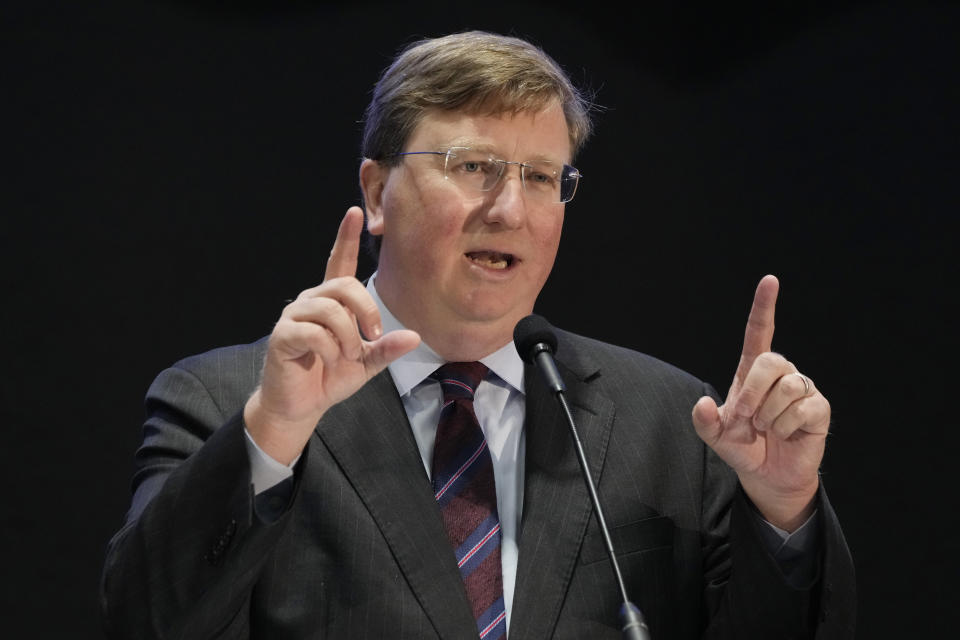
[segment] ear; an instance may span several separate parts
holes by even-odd
[[[362,161],[359,173],[361,187],[363,195],[367,222],[367,230],[370,235],[378,236],[383,234],[384,221],[383,212],[383,198],[386,181],[389,175],[390,168],[368,158]]]

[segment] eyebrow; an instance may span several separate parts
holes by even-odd
[[[454,147],[466,147],[478,151],[489,153],[497,158],[504,159],[502,154],[497,151],[495,146],[491,144],[481,142],[475,139],[467,138],[456,138],[451,141],[438,145],[437,149],[448,149]],[[520,161],[525,162],[536,161],[559,165],[563,165],[564,163],[544,154],[537,154],[533,156],[525,158]]]

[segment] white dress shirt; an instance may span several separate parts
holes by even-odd
[[[506,623],[509,629],[518,558],[518,536],[523,497],[525,439],[523,425],[525,407],[523,363],[512,341],[480,361],[493,372],[477,386],[474,398],[474,410],[486,440],[492,459],[496,488],[498,513],[501,525],[501,557]],[[419,449],[427,477],[431,477],[431,463],[442,403],[442,393],[440,383],[430,378],[431,373],[447,362],[422,341],[417,348],[391,363],[388,368],[399,393]],[[379,307],[384,332],[404,328],[383,303],[375,290],[375,274],[368,282],[367,288]]]

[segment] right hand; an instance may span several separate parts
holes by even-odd
[[[303,292],[285,308],[270,337],[260,385],[245,404],[244,415],[247,430],[263,451],[279,462],[289,464],[302,452],[318,421],[331,406],[349,397],[391,362],[415,348],[420,342],[420,336],[414,331],[398,330],[382,335],[380,314],[375,302],[361,282],[355,278],[364,214],[359,207],[350,207],[344,216],[328,261],[323,283]]]

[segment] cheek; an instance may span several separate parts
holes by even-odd
[[[543,218],[536,227],[532,229],[533,236],[536,240],[537,252],[539,259],[541,260],[546,271],[549,271],[555,259],[559,245],[563,222],[563,214],[562,213],[545,216]]]
[[[463,217],[456,212],[440,206],[416,192],[411,191],[389,203],[386,210],[390,212],[385,219],[385,242],[390,244],[392,253],[403,257],[404,264],[422,274],[435,273],[439,267],[459,257],[459,240],[463,232]]]
[[[442,268],[455,259],[459,259],[459,251],[453,241],[456,232],[448,224],[444,225],[432,219],[430,223],[419,229],[414,229],[404,240],[405,246],[401,249],[410,255],[410,260],[419,265],[424,275],[435,275],[442,271]]]
[[[395,187],[385,194],[384,209],[387,221],[401,233],[412,235],[419,233],[425,236],[430,235],[436,236],[442,230],[453,225],[455,216],[449,210],[450,194],[445,191],[443,182],[437,183],[426,177],[406,175],[404,180],[398,182]]]

